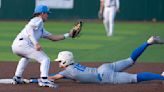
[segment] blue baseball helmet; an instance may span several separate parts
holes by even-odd
[[[37,13],[50,13],[49,8],[45,5],[39,5],[35,7],[34,14]]]

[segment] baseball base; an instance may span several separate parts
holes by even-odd
[[[13,82],[12,83],[13,79],[0,79],[0,84],[12,84]],[[30,80],[26,79],[24,79],[22,80],[26,83],[31,83]]]

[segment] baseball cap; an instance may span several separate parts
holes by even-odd
[[[35,7],[34,14],[37,13],[52,13],[48,10],[50,9],[45,5],[39,5]]]

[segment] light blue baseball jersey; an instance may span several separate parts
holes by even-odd
[[[134,63],[133,60],[130,58],[126,59],[120,60],[119,61],[112,63],[107,63],[103,64],[97,68],[93,68],[84,66],[80,64],[76,63],[72,65],[70,65],[64,70],[58,73],[60,74],[67,78],[75,80],[82,82],[97,83],[106,83],[117,84],[128,83],[132,83],[137,82],[137,75],[135,74],[130,74],[125,72],[121,72],[131,66]]]
[[[67,78],[68,78],[82,82],[100,82],[101,80],[100,78],[99,80],[99,75],[97,69],[98,68],[92,68],[81,65],[77,63],[76,63],[72,65],[70,65],[64,70],[58,73],[60,74]]]

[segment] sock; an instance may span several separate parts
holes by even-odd
[[[16,78],[21,79],[21,77],[17,76],[15,76]]]
[[[133,51],[130,57],[131,57],[131,59],[135,62],[137,59],[144,51],[150,44],[149,44],[146,42],[144,42],[144,43]]]
[[[47,79],[47,77],[42,77],[42,79]]]
[[[148,72],[140,72],[142,73],[138,73],[137,76],[137,82],[147,81],[154,80],[164,80],[164,77],[159,74],[152,73]]]

